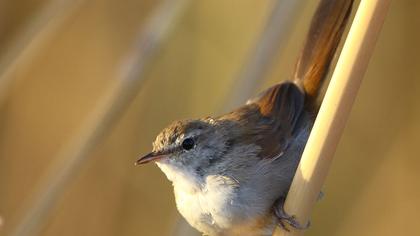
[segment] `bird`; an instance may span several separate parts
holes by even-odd
[[[353,0],[321,0],[311,22],[303,48],[298,58],[292,79],[277,84],[267,89],[243,105],[226,114],[212,117],[175,121],[161,131],[153,143],[153,150],[136,161],[136,166],[152,162],[156,163],[173,185],[176,204],[179,212],[189,224],[205,235],[216,236],[261,236],[272,235],[275,227],[306,229],[309,225],[300,225],[293,216],[286,213],[283,207],[284,201],[298,165],[319,107],[318,99],[322,83],[326,78],[343,34],[352,9]]]

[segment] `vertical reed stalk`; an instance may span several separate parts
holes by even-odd
[[[337,145],[348,117],[362,79],[367,67],[382,25],[384,21],[390,2],[389,0],[362,0],[359,6],[342,51],[313,128],[305,149],[300,163],[288,194],[285,205],[286,212],[297,217],[298,221],[303,225],[307,222],[325,179]],[[291,231],[278,230],[274,235],[279,236],[290,236],[303,235],[304,231],[300,230],[291,229]]]

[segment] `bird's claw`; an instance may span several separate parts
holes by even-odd
[[[300,230],[304,230],[310,227],[310,222],[309,222],[304,226],[303,226],[297,221],[295,216],[293,215],[291,216],[285,212],[284,207],[284,201],[280,201],[277,205],[274,210],[274,213],[278,220],[279,225],[284,229],[284,230],[289,231],[291,230],[286,226],[289,225],[294,228]]]

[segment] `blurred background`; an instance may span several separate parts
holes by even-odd
[[[269,86],[290,77],[310,20],[318,1],[291,1],[221,0],[211,1],[95,0],[89,1],[77,0],[0,0],[0,217],[0,235],[198,235],[181,220],[175,208],[171,185],[155,165],[134,167],[133,163],[139,155],[148,152],[157,133],[173,120],[219,114]],[[324,190],[325,196],[317,205],[312,217],[312,225],[305,235],[420,235],[417,226],[420,194],[419,179],[420,158],[418,148],[420,137],[420,87],[419,68],[420,62],[419,1],[412,0],[393,1],[330,171]],[[17,229],[24,224],[33,230]],[[37,208],[40,198],[43,205]]]

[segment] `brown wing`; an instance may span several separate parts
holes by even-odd
[[[262,158],[274,158],[287,148],[288,142],[294,131],[299,118],[303,112],[305,95],[293,82],[285,82],[276,85],[262,92],[257,98],[250,101],[244,106],[222,117],[223,119],[235,122],[237,131],[235,141],[244,143],[251,142],[255,143],[260,146],[262,150],[259,155]]]
[[[285,82],[274,86],[266,90],[255,103],[257,105],[263,121],[261,125],[262,136],[258,143],[262,150],[259,157],[266,158],[274,158],[278,156],[286,149],[291,138],[294,133],[297,123],[304,109],[305,94],[293,83],[289,82]]]

